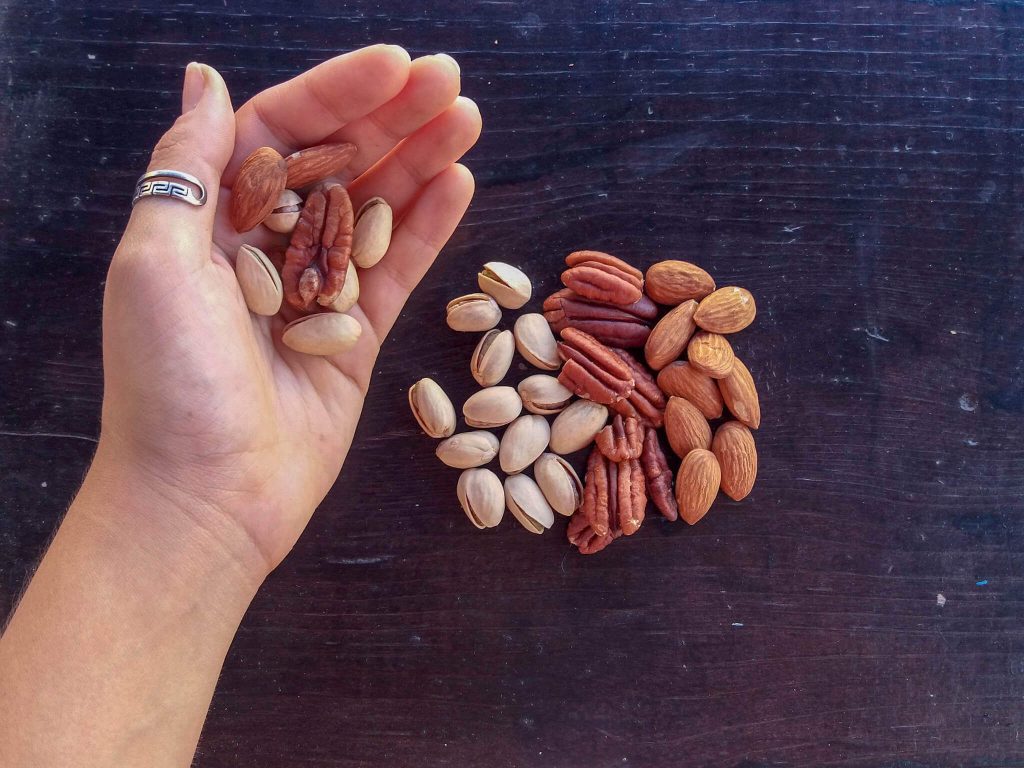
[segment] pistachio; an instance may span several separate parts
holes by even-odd
[[[303,200],[297,193],[289,189],[284,189],[280,194],[271,212],[261,222],[272,231],[284,234],[290,234],[295,227],[299,219],[303,205]]]
[[[453,434],[456,422],[455,410],[449,398],[437,383],[429,378],[423,378],[411,386],[408,392],[408,397],[411,411],[424,432],[431,437],[438,438],[447,437]]]
[[[344,313],[351,309],[358,302],[360,290],[358,275],[358,271],[350,259],[347,269],[345,281],[341,292],[335,300],[330,306],[331,310]]]
[[[391,242],[393,221],[393,213],[389,204],[382,197],[373,197],[361,206],[357,214],[352,236],[352,245],[351,258],[358,267],[367,269],[377,264],[385,255]]]
[[[520,354],[531,364],[543,370],[557,370],[561,364],[555,339],[546,319],[542,314],[534,313],[529,313],[520,316],[516,321],[514,327],[516,346]]]
[[[480,331],[486,331],[497,325],[501,318],[501,310],[493,298],[483,293],[475,293],[458,297],[449,302],[446,309],[446,322],[452,330],[465,332]]]
[[[481,290],[495,298],[498,304],[508,309],[520,309],[532,296],[532,287],[529,278],[520,270],[510,265],[499,262],[488,262],[478,276],[478,283]]]
[[[589,400],[581,399],[572,403],[556,417],[551,427],[550,451],[563,455],[577,451],[590,444],[596,435],[604,426],[608,418],[608,409],[603,405]]]
[[[352,348],[360,337],[362,328],[359,322],[349,315],[332,312],[326,312],[299,318],[286,325],[282,334],[282,340],[285,345],[296,351],[312,355],[330,355],[342,353]]]
[[[532,533],[540,534],[554,523],[553,511],[536,482],[527,475],[518,474],[506,477],[504,484],[506,506],[513,515],[526,529]]]
[[[546,499],[554,510],[564,516],[571,516],[582,502],[583,486],[578,475],[572,466],[563,458],[552,453],[543,453],[534,464],[534,476]]]
[[[550,436],[550,428],[545,418],[538,415],[522,415],[509,425],[500,441],[499,460],[501,468],[506,474],[515,474],[521,472],[536,460],[547,447]]]
[[[436,450],[437,457],[445,464],[454,468],[463,469],[481,466],[488,463],[497,455],[499,448],[499,440],[493,433],[481,430],[457,434],[451,436],[439,444]]]
[[[514,337],[510,330],[501,331],[493,329],[484,334],[477,346],[471,358],[470,368],[474,379],[483,387],[489,387],[498,383],[506,374],[511,364],[514,352]]]
[[[506,425],[519,416],[522,410],[522,402],[516,390],[509,386],[496,386],[480,390],[469,397],[463,405],[463,413],[466,422],[469,426],[481,428],[491,428]]]
[[[247,307],[256,315],[273,316],[280,310],[283,294],[281,279],[275,267],[261,250],[251,245],[241,245],[237,252],[235,263],[236,276]]]
[[[529,412],[542,415],[548,415],[560,412],[569,404],[573,396],[572,392],[563,385],[553,376],[545,374],[535,374],[522,380],[517,387],[524,406]]]
[[[504,513],[505,500],[501,481],[495,473],[486,468],[468,469],[461,474],[457,486],[457,496],[462,507],[470,521],[479,529],[494,527],[501,521]]]

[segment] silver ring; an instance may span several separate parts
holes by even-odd
[[[141,175],[137,181],[132,201],[133,208],[140,199],[150,196],[168,197],[181,200],[195,206],[203,206],[207,199],[207,191],[203,183],[195,176],[178,171],[162,169],[148,172]],[[189,186],[169,179],[178,179],[192,185],[198,190],[198,194]]]

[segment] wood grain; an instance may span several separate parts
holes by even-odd
[[[880,2],[468,3],[231,3],[12,2],[0,10],[0,63],[7,86],[0,106],[0,255],[4,276],[0,305],[0,495],[0,610],[8,612],[87,466],[96,436],[101,393],[100,302],[106,265],[127,216],[131,185],[177,106],[181,69],[194,57],[223,71],[237,101],[338,51],[385,39],[419,54],[448,51],[462,64],[464,91],[482,107],[485,134],[467,159],[480,188],[464,224],[411,301],[385,347],[352,454],[340,478],[296,548],[253,603],[226,664],[196,763],[201,766],[620,766],[1003,766],[1022,761],[1024,646],[1024,272],[1021,253],[1024,84],[1024,8],[1014,3]],[[420,376],[433,375],[460,401],[474,389],[467,362],[477,338],[446,331],[440,310],[451,296],[473,288],[476,266],[495,257],[521,266],[539,282],[531,308],[554,287],[561,256],[582,246],[613,252],[643,267],[662,257],[694,259],[724,284],[747,285],[758,297],[759,319],[734,342],[760,387],[764,420],[756,436],[761,462],[760,482],[742,504],[723,498],[694,529],[651,518],[637,536],[587,560],[568,548],[562,528],[537,538],[506,524],[483,534],[467,525],[455,501],[456,471],[441,467],[405,409],[405,387]],[[397,462],[405,472],[399,483],[380,469]],[[432,321],[441,345],[419,343]]]

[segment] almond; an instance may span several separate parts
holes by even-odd
[[[666,260],[654,264],[647,270],[645,286],[649,297],[660,304],[675,305],[691,299],[701,300],[715,290],[715,281],[709,273],[694,264],[678,260]]]
[[[690,341],[687,351],[688,360],[695,370],[714,379],[722,379],[729,375],[734,364],[735,356],[731,346],[726,338],[719,334],[700,330]]]
[[[332,176],[345,167],[356,153],[357,147],[350,143],[327,143],[298,151],[286,157],[287,169],[287,188],[292,189],[300,189]]]
[[[706,419],[697,407],[681,397],[670,397],[664,416],[664,424],[668,440],[673,451],[681,458],[685,457],[693,449],[709,449],[711,445],[711,429]]]
[[[693,300],[687,300],[667,313],[657,324],[649,335],[644,347],[644,352],[647,363],[653,370],[658,371],[679,357],[696,328],[692,318],[698,304]]]
[[[718,381],[718,385],[726,405],[735,418],[752,429],[758,429],[761,417],[758,394],[751,374],[744,364],[737,358],[734,363],[733,368],[729,376]]]
[[[262,147],[253,151],[241,165],[232,188],[230,204],[230,218],[233,226],[239,232],[246,232],[256,227],[274,208],[286,185],[287,172],[285,162],[277,151],[269,147]]]
[[[676,477],[675,492],[680,517],[691,525],[697,523],[709,510],[717,494],[721,481],[721,469],[715,456],[711,451],[704,449],[695,449],[684,458]]]
[[[721,417],[723,410],[723,399],[718,385],[715,380],[697,370],[686,361],[673,362],[662,369],[657,378],[657,385],[667,395],[685,398],[698,408],[705,417],[710,420]]]
[[[749,494],[755,482],[757,471],[757,453],[752,433],[746,426],[737,421],[730,421],[721,425],[716,431],[712,445],[712,450],[719,463],[721,471],[721,490],[733,500],[739,501]]]
[[[703,329],[716,333],[733,333],[743,330],[754,320],[756,313],[756,304],[750,292],[740,287],[728,286],[715,291],[701,301],[694,316],[695,322]]]

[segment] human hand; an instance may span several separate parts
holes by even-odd
[[[155,148],[149,167],[184,171],[202,178],[210,194],[206,206],[196,208],[163,198],[145,198],[138,204],[111,263],[104,302],[103,332],[105,384],[101,440],[92,472],[145,490],[170,502],[200,531],[233,529],[240,538],[230,546],[251,548],[255,566],[270,571],[286,555],[337,476],[349,448],[379,348],[405,302],[461,219],[473,193],[473,175],[456,161],[475,143],[482,125],[475,103],[459,96],[459,69],[449,56],[427,56],[411,62],[405,50],[381,44],[337,57],[287,82],[261,92],[233,114],[226,86],[216,71],[193,63],[186,72],[181,116]],[[272,146],[284,154],[326,141],[352,141],[359,149],[340,181],[348,186],[355,209],[372,196],[382,196],[393,206],[397,224],[388,254],[376,267],[360,273],[361,301],[351,312],[364,328],[357,346],[341,356],[321,358],[296,353],[280,344],[283,319],[252,316],[246,309],[231,267],[235,252],[243,241],[264,248],[287,239],[261,228],[239,236],[226,216],[232,183],[240,163],[256,146]]]

